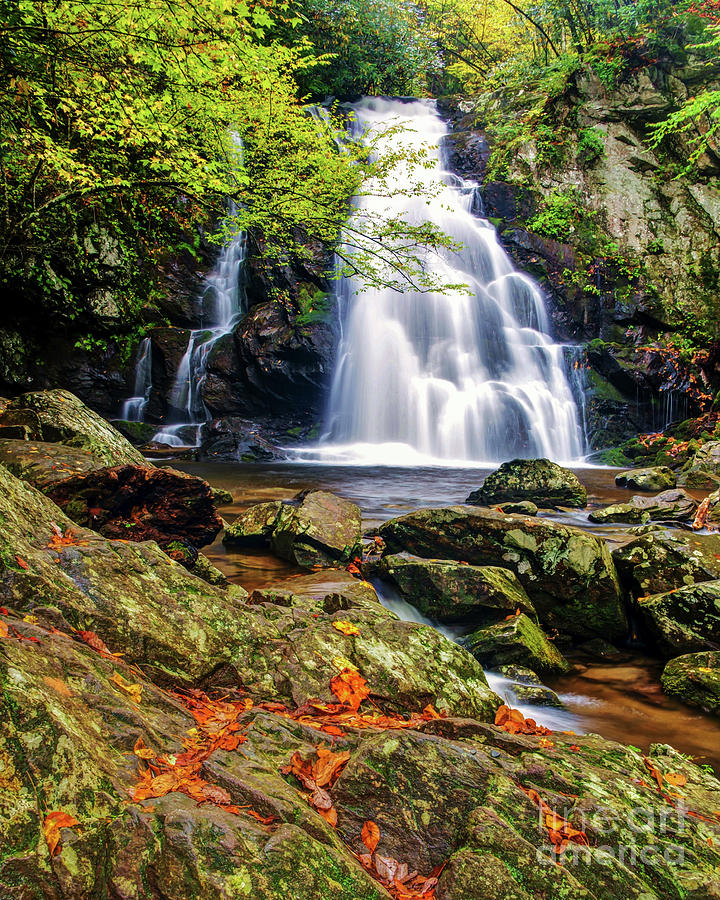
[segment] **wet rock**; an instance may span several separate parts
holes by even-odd
[[[108,466],[129,464],[136,465],[148,465],[143,456],[122,435],[68,391],[56,389],[52,390],[32,392],[21,395],[10,402],[0,417],[0,426],[23,425],[27,427],[29,440],[58,443],[88,451]]]
[[[517,502],[512,502],[502,503],[500,506],[501,511],[508,514],[518,514],[532,516],[536,516],[539,507],[534,503],[530,501],[519,501]]]
[[[104,461],[89,451],[64,445],[36,441],[14,440],[0,440],[0,464],[17,477],[42,490],[72,475],[93,471],[105,467]]]
[[[311,568],[316,565],[333,565],[348,563],[359,550],[361,535],[361,514],[358,506],[327,491],[312,491],[300,495],[294,503],[282,505],[270,539],[272,551],[279,556],[306,568]]]
[[[221,488],[213,487],[211,488],[214,502],[216,506],[227,505],[231,505],[234,501],[233,494],[229,491]]]
[[[201,444],[198,453],[200,460],[240,460],[245,462],[266,461],[277,459],[286,459],[287,455],[282,449],[264,436],[256,422],[231,416],[213,420],[202,427],[200,436]]]
[[[587,506],[587,491],[572,471],[546,459],[517,459],[505,463],[487,477],[480,489],[470,494],[466,502],[486,506],[502,505],[508,502],[531,501],[540,507],[554,507],[559,506],[582,507]]]
[[[496,624],[475,630],[463,640],[473,654],[485,667],[494,669],[502,665],[514,664],[530,667],[536,671],[546,673],[561,673],[569,670],[569,664],[539,628],[525,614],[520,614]]]
[[[665,466],[632,469],[619,473],[615,478],[615,483],[619,486],[637,490],[650,491],[659,491],[676,486],[676,476],[670,469]]]
[[[613,558],[623,581],[637,597],[658,594],[697,583],[720,579],[720,535],[703,535],[665,529],[660,529],[644,534],[612,552]]]
[[[106,468],[71,476],[48,487],[45,492],[76,524],[92,528],[105,537],[135,541],[156,541],[163,547],[176,540],[197,548],[211,543],[222,528],[222,522],[216,511],[212,489],[203,479],[170,468],[154,468],[126,465]]]
[[[720,651],[693,653],[677,657],[668,662],[663,672],[661,682],[665,693],[675,696],[692,706],[699,707],[706,711],[720,715]]]
[[[254,546],[261,545],[269,540],[273,532],[283,505],[282,501],[272,501],[255,505],[244,512],[227,527],[222,539],[223,544],[230,546]]]
[[[542,622],[563,632],[582,638],[597,636],[622,639],[627,634],[627,623],[614,564],[605,543],[587,532],[546,520],[504,515],[496,511],[457,506],[438,509],[423,509],[389,521],[379,529],[390,553],[402,551],[427,558],[455,559],[479,566],[492,565],[513,570],[531,600]]]
[[[648,632],[658,648],[666,656],[720,649],[720,581],[708,581],[675,589],[666,593],[637,598],[637,607]]]
[[[615,504],[589,514],[588,518],[594,522],[624,522],[632,524],[639,524],[654,520],[667,521],[685,521],[694,517],[698,507],[697,501],[681,488],[675,488],[650,497],[641,495],[633,496],[627,503]]]
[[[720,441],[708,441],[699,447],[692,459],[683,467],[679,477],[680,483],[692,488],[715,487],[720,481]]]
[[[112,426],[131,442],[135,447],[141,447],[149,443],[158,430],[157,425],[144,422],[140,422],[117,419],[111,420]]]
[[[499,667],[499,673],[510,679],[509,688],[515,698],[513,702],[563,709],[566,708],[555,691],[542,684],[536,673],[526,667],[515,665],[504,665]]]
[[[187,567],[190,572],[213,586],[229,588],[229,583],[227,578],[222,571],[213,565],[207,557],[200,553],[198,553],[196,558],[192,564]]]
[[[400,555],[385,556],[380,563],[378,573],[381,577],[392,582],[403,595],[426,616],[442,621],[451,621],[472,616],[475,620],[493,621],[519,609],[535,618],[535,610],[526,592],[512,571],[498,567],[465,565],[449,560],[428,560]]]

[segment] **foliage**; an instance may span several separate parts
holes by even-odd
[[[298,294],[298,303],[299,313],[295,319],[296,324],[302,326],[311,324],[315,322],[322,321],[327,317],[330,309],[327,293],[319,289],[313,291],[309,290],[306,286],[302,286]]]
[[[528,224],[530,229],[558,240],[565,241],[582,226],[592,219],[594,214],[584,209],[578,194],[574,192],[556,190],[543,200],[541,207]]]
[[[596,128],[585,128],[578,131],[577,158],[580,163],[585,166],[590,166],[602,158],[605,152],[605,147],[602,132]]]

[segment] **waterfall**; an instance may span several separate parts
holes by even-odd
[[[135,422],[143,421],[144,411],[147,404],[152,386],[152,365],[151,342],[149,338],[144,338],[138,348],[136,359],[134,395],[123,402],[120,414],[120,419]]]
[[[357,202],[357,214],[400,216],[416,225],[428,220],[461,243],[461,249],[433,254],[423,251],[423,264],[450,284],[466,284],[469,291],[426,292],[367,286],[354,276],[340,278],[338,292],[341,337],[328,406],[325,434],[319,447],[301,454],[306,458],[361,462],[498,462],[514,457],[544,456],[559,461],[575,460],[582,455],[582,434],[566,368],[563,347],[552,340],[541,291],[529,277],[516,270],[500,244],[491,222],[474,216],[476,186],[444,170],[441,145],[448,131],[433,101],[406,101],[367,97],[353,107],[359,129],[382,129],[398,120],[407,128],[382,136],[380,148],[425,148],[432,165],[417,175],[428,188],[426,195],[384,197],[369,190]],[[408,172],[400,165],[395,175],[398,188],[407,186]]]

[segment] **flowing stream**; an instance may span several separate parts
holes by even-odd
[[[469,290],[427,291],[364,286],[355,276],[340,279],[338,290],[341,338],[330,395],[325,434],[319,446],[299,454],[306,460],[386,464],[416,462],[492,462],[517,457],[545,456],[561,462],[580,458],[583,451],[583,439],[563,346],[552,341],[542,296],[534,281],[514,268],[490,222],[473,215],[477,186],[450,173],[445,169],[443,145],[449,129],[438,113],[435,102],[367,98],[353,106],[359,133],[370,129],[381,134],[380,149],[426,149],[429,166],[411,174],[400,164],[393,173],[390,188],[405,189],[412,177],[426,190],[395,195],[390,199],[369,189],[357,202],[355,216],[376,215],[400,216],[416,225],[429,221],[462,245],[459,251],[426,252],[422,264],[448,284],[466,284]],[[383,133],[398,122],[404,129]]]

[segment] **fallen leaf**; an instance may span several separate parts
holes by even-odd
[[[151,749],[146,746],[141,735],[136,741],[133,752],[138,757],[146,760],[155,758],[157,754]]]
[[[15,559],[17,563],[22,569],[27,570],[28,570],[29,567],[27,562],[19,556],[15,555]]]
[[[363,700],[371,694],[364,677],[356,670],[352,669],[345,669],[331,679],[330,686],[331,690],[342,704],[349,706],[352,710],[357,710]]]
[[[374,821],[369,820],[364,822],[361,832],[361,840],[371,854],[374,853],[380,839],[380,830],[378,826]]]
[[[361,635],[361,632],[357,625],[347,621],[339,620],[335,620],[332,624],[336,630],[347,636]]]
[[[687,781],[687,777],[681,773],[672,772],[664,774],[665,781],[674,786],[679,787],[686,785]]]
[[[134,684],[127,681],[116,671],[110,680],[120,689],[129,695],[134,702],[139,703],[141,702],[142,686],[138,684]]]
[[[5,638],[9,636],[9,631],[8,626],[4,622],[0,622],[0,637]]]
[[[51,856],[56,855],[59,845],[61,836],[60,833],[60,828],[73,827],[81,823],[71,815],[62,811],[51,811],[45,816],[43,826],[44,835],[50,851]]]

